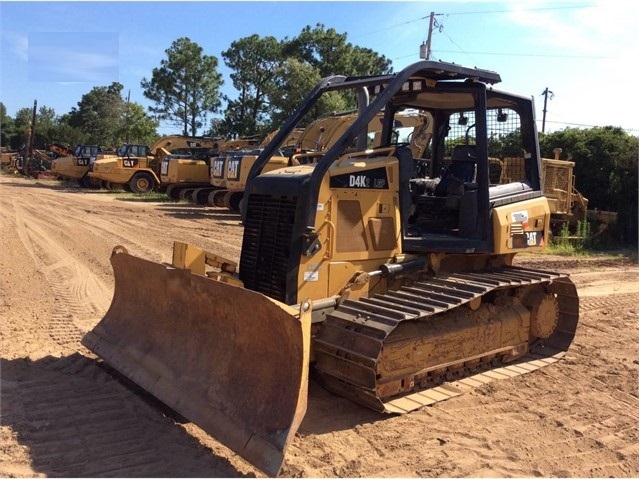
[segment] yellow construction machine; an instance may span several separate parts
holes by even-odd
[[[588,201],[575,187],[574,162],[560,159],[561,149],[556,147],[553,151],[555,155],[554,159],[546,158],[541,159],[542,170],[541,175],[545,195],[548,200],[551,214],[551,227],[554,233],[558,235],[565,222],[574,227],[578,222],[587,219]],[[520,157],[506,157],[501,160],[502,167],[500,178],[500,183],[506,183],[511,181],[511,177],[521,175],[521,170],[526,166]]]
[[[209,173],[209,181],[210,185],[208,188],[195,191],[193,195],[203,199],[206,194],[207,203],[213,206],[224,207],[238,211],[240,202],[243,196],[243,188],[239,191],[235,189],[230,190],[227,183],[235,184],[246,178],[252,164],[263,149],[267,146],[279,131],[275,131],[268,134],[256,148],[230,149],[211,161]],[[264,168],[265,172],[280,168],[289,164],[289,158],[297,143],[300,136],[304,130],[300,128],[295,128],[289,134],[276,153],[271,156]]]
[[[322,80],[307,96],[258,157],[251,170],[242,207],[244,231],[239,263],[177,241],[174,245],[172,264],[161,264],[137,257],[116,245],[111,258],[115,276],[114,300],[105,316],[81,341],[103,360],[267,474],[278,475],[287,448],[305,413],[310,369],[328,390],[380,412],[402,414],[450,397],[495,378],[510,378],[556,362],[569,348],[578,324],[579,300],[575,286],[566,274],[513,266],[517,252],[542,250],[548,241],[550,212],[543,190],[533,99],[494,89],[501,77],[495,72],[434,61],[420,61],[394,74],[366,77],[331,76]],[[316,162],[262,171],[286,138],[326,91],[355,91],[363,104],[355,120]],[[524,165],[522,176],[504,184],[492,184],[488,161],[500,139],[515,139]],[[433,120],[420,157],[416,159],[408,143],[392,141],[397,117],[408,112],[422,114]],[[380,147],[368,148],[368,125],[383,111]]]
[[[2,146],[0,153],[0,171],[8,173],[17,173],[17,162],[20,155],[20,151],[12,151]]]
[[[139,144],[124,144],[118,148],[116,154],[105,154],[99,155],[98,159],[92,163],[88,176],[104,182],[108,188],[112,189],[124,187],[135,193],[147,193],[160,186],[160,171],[162,159],[172,153],[191,153],[191,151],[213,148],[214,140],[206,138],[193,137],[177,135],[170,135],[161,138],[151,146]]]
[[[320,117],[312,122],[305,129],[296,129],[283,144],[280,153],[272,156],[262,170],[263,173],[287,166],[314,163],[320,159],[324,153],[348,128],[358,116],[357,112],[351,111],[340,113],[334,113]],[[211,204],[228,208],[235,211],[239,210],[251,169],[258,157],[259,151],[253,152],[231,152],[217,159],[218,167],[211,172],[211,177],[217,179],[219,188],[211,194]],[[419,158],[423,146],[419,142],[428,137],[432,120],[427,114],[411,113],[399,114],[395,121],[394,134],[394,141],[407,141],[415,157]],[[383,112],[379,112],[367,127],[368,134],[367,145],[371,147],[379,146],[382,126]],[[260,146],[265,147],[268,142]]]
[[[235,151],[246,148],[257,146],[261,141],[259,137],[254,136],[237,139],[207,139],[198,150],[192,150],[187,154],[172,154],[164,157],[161,163],[160,180],[167,194],[174,200],[187,199],[199,204],[208,204],[208,193],[212,188],[210,183],[209,172],[212,160],[228,151]]]
[[[562,150],[556,147],[553,151],[555,155],[553,159],[547,158],[542,158],[542,178],[544,182],[544,189],[545,195],[548,199],[551,213],[551,227],[557,234],[561,229],[563,224],[567,223],[574,226],[580,221],[586,220],[588,209],[588,200],[575,187],[575,177],[573,172],[575,164],[573,161],[559,159]]]
[[[90,169],[90,165],[95,161],[99,153],[103,151],[99,145],[79,145],[74,149],[70,151],[61,148],[56,145],[51,147],[52,151],[65,155],[52,161],[51,166],[51,171],[62,179],[68,179],[77,181],[83,188],[100,187],[100,179],[91,178],[88,174]]]

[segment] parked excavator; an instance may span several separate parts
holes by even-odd
[[[493,88],[501,79],[497,72],[433,61],[419,61],[394,74],[364,77],[327,76],[312,90],[257,158],[250,172],[242,209],[244,232],[239,262],[175,241],[171,265],[152,262],[129,253],[124,246],[115,246],[111,259],[115,277],[114,299],[104,318],[81,341],[107,363],[268,475],[278,475],[289,443],[305,415],[310,368],[325,388],[376,411],[400,414],[443,400],[495,378],[510,378],[556,362],[570,346],[578,324],[579,300],[575,286],[566,274],[512,265],[517,252],[542,250],[548,241],[550,211],[543,187],[533,98],[512,94]],[[355,91],[361,106],[356,119],[316,162],[262,171],[273,154],[324,93]],[[416,158],[407,143],[392,142],[396,116],[413,110],[434,119],[420,158]],[[504,184],[491,184],[488,166],[500,139],[516,141],[524,166],[522,176]],[[368,125],[383,110],[380,147],[368,148]]]
[[[199,150],[213,148],[215,141],[209,138],[193,137],[178,135],[170,135],[161,138],[151,146],[140,144],[130,144],[126,143],[120,146],[115,154],[101,154],[96,161],[92,163],[88,176],[97,180],[103,181],[109,189],[124,188],[136,193],[147,193],[161,186],[160,173],[161,163],[163,158],[172,153],[190,153]]]
[[[97,145],[78,145],[74,150],[66,149],[57,145],[52,145],[51,150],[63,156],[52,161],[51,166],[51,171],[61,179],[76,180],[80,186],[86,188],[93,188],[100,187],[100,180],[89,176],[90,165],[96,160],[97,156],[103,149]]]

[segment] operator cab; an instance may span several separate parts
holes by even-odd
[[[532,102],[530,98],[524,98],[486,88],[483,83],[468,81],[463,83],[439,81],[432,88],[411,79],[403,92],[397,93],[386,109],[383,146],[396,146],[395,155],[398,159],[400,172],[400,204],[402,223],[403,250],[407,252],[439,251],[446,252],[473,252],[490,251],[493,246],[491,212],[494,207],[542,196],[540,177],[540,163]],[[414,158],[405,143],[394,143],[392,138],[394,115],[407,109],[414,109],[433,118],[432,133],[425,138],[422,158]],[[416,84],[418,90],[410,91]]]
[[[247,259],[277,257],[288,279],[277,282],[277,287],[288,295],[281,300],[294,305],[299,257],[313,257],[322,249],[332,248],[332,219],[327,219],[323,228],[316,218],[326,216],[325,203],[336,201],[338,217],[348,219],[347,225],[338,228],[336,243],[345,251],[351,251],[353,238],[365,238],[379,256],[393,249],[410,254],[435,253],[493,253],[496,248],[493,212],[495,208],[543,196],[533,99],[494,90],[491,85],[500,81],[498,73],[439,62],[425,61],[411,65],[397,74],[368,77],[328,77],[320,82],[261,153],[252,167],[246,189],[247,199],[243,213],[245,229],[263,237],[265,229],[262,210],[275,211],[273,231],[282,250],[250,241],[254,237],[245,233],[240,266],[242,279],[246,285],[251,271],[262,271],[260,264],[250,264]],[[292,167],[274,173],[260,174],[269,159],[325,92],[348,91],[357,95],[359,107],[356,119],[315,164]],[[419,149],[414,148],[414,139],[397,138],[399,116],[414,112],[428,118],[428,128],[418,132]],[[369,124],[379,113],[383,114],[379,146],[371,149],[367,143]],[[528,218],[523,205],[511,213],[512,217]],[[508,235],[519,241],[527,235],[510,229]],[[352,210],[339,212],[342,197],[344,209],[354,205]],[[525,227],[525,221],[513,220],[520,229]],[[357,151],[351,154],[353,143],[357,141]],[[281,259],[290,258],[290,266]]]

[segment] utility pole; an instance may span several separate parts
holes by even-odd
[[[431,12],[430,15],[429,26],[427,38],[427,41],[423,43],[420,47],[420,58],[427,60],[430,60],[430,56],[432,51],[432,37],[433,29],[436,28],[441,32],[444,26],[440,24],[435,20],[435,15],[442,15]]]
[[[434,12],[431,12],[430,15],[429,27],[427,39],[427,46],[426,55],[425,59],[429,61],[432,48],[431,47],[432,33],[434,22]]]
[[[37,99],[35,99],[33,108],[31,124],[28,130],[27,146],[26,150],[26,157],[23,164],[24,173],[30,175],[32,174],[32,169],[34,144],[36,124],[37,112]]]
[[[549,95],[551,100],[554,96],[554,93],[548,89],[548,87],[541,93],[544,97],[544,106],[543,110],[542,127],[542,133],[545,133],[545,126],[547,107],[547,103],[548,97]]]
[[[130,117],[130,89],[129,89],[127,97],[126,107],[125,120],[125,143],[129,144],[129,139]]]

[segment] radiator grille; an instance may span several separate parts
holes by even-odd
[[[250,194],[248,201],[240,265],[240,276],[246,288],[259,292],[282,302],[286,302],[286,286],[295,217],[297,198]]]

